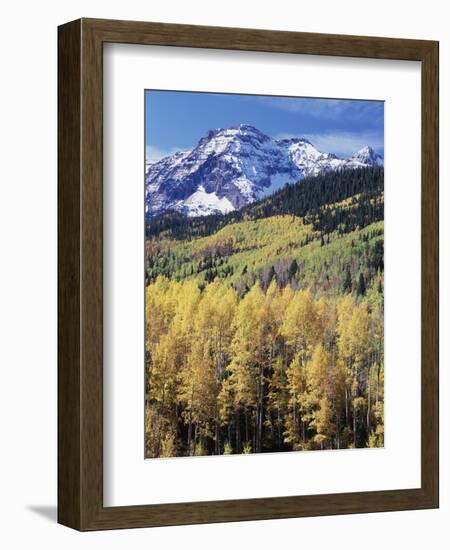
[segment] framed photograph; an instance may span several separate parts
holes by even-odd
[[[58,93],[59,268],[58,521],[79,531],[433,508],[438,506],[438,42],[85,19],[59,26]]]

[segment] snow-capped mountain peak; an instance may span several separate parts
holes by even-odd
[[[277,140],[271,138],[250,124],[240,124],[229,128],[217,128],[208,132],[191,151],[179,152],[147,165],[146,178],[146,215],[150,217],[168,210],[176,210],[190,216],[198,216],[232,211],[271,194],[288,183],[326,171],[383,164],[382,158],[368,145],[346,160],[339,159],[336,155],[319,151],[310,141],[303,137]]]
[[[375,152],[371,146],[367,145],[350,157],[349,162],[359,163],[362,165],[374,166],[379,165],[383,165],[383,157]]]

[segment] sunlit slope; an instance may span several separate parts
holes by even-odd
[[[210,282],[217,277],[241,291],[251,286],[258,277],[264,287],[275,276],[281,285],[291,282],[330,294],[340,293],[348,270],[355,285],[361,272],[368,286],[375,281],[378,285],[377,273],[381,270],[383,234],[383,222],[379,221],[342,235],[337,231],[323,235],[299,217],[285,215],[250,221],[245,221],[229,225],[210,236],[187,241],[164,240],[159,242],[151,241],[147,242],[149,263],[147,275],[150,280],[160,275],[181,279],[196,279],[200,284]]]

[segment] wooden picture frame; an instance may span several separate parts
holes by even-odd
[[[91,19],[80,19],[58,27],[58,279],[58,523],[83,531],[107,529],[174,525],[434,508],[438,507],[438,255],[438,43],[432,41],[333,35]],[[111,507],[103,506],[102,312],[103,308],[102,285],[103,270],[102,253],[102,46],[107,42],[331,56],[420,61],[422,69],[422,257],[421,458],[421,487],[416,489],[203,502]]]

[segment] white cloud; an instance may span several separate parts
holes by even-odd
[[[160,149],[156,147],[152,146],[146,146],[146,163],[150,162],[154,162],[159,160],[167,156],[173,155],[175,153],[181,150],[180,148],[173,148],[166,150]]]
[[[373,117],[382,117],[383,112],[380,108],[382,102],[378,101],[341,99],[307,98],[296,98],[284,97],[270,98],[266,97],[260,99],[266,106],[297,114],[304,115],[318,119],[325,120],[342,120],[343,118],[354,121],[367,120]]]

